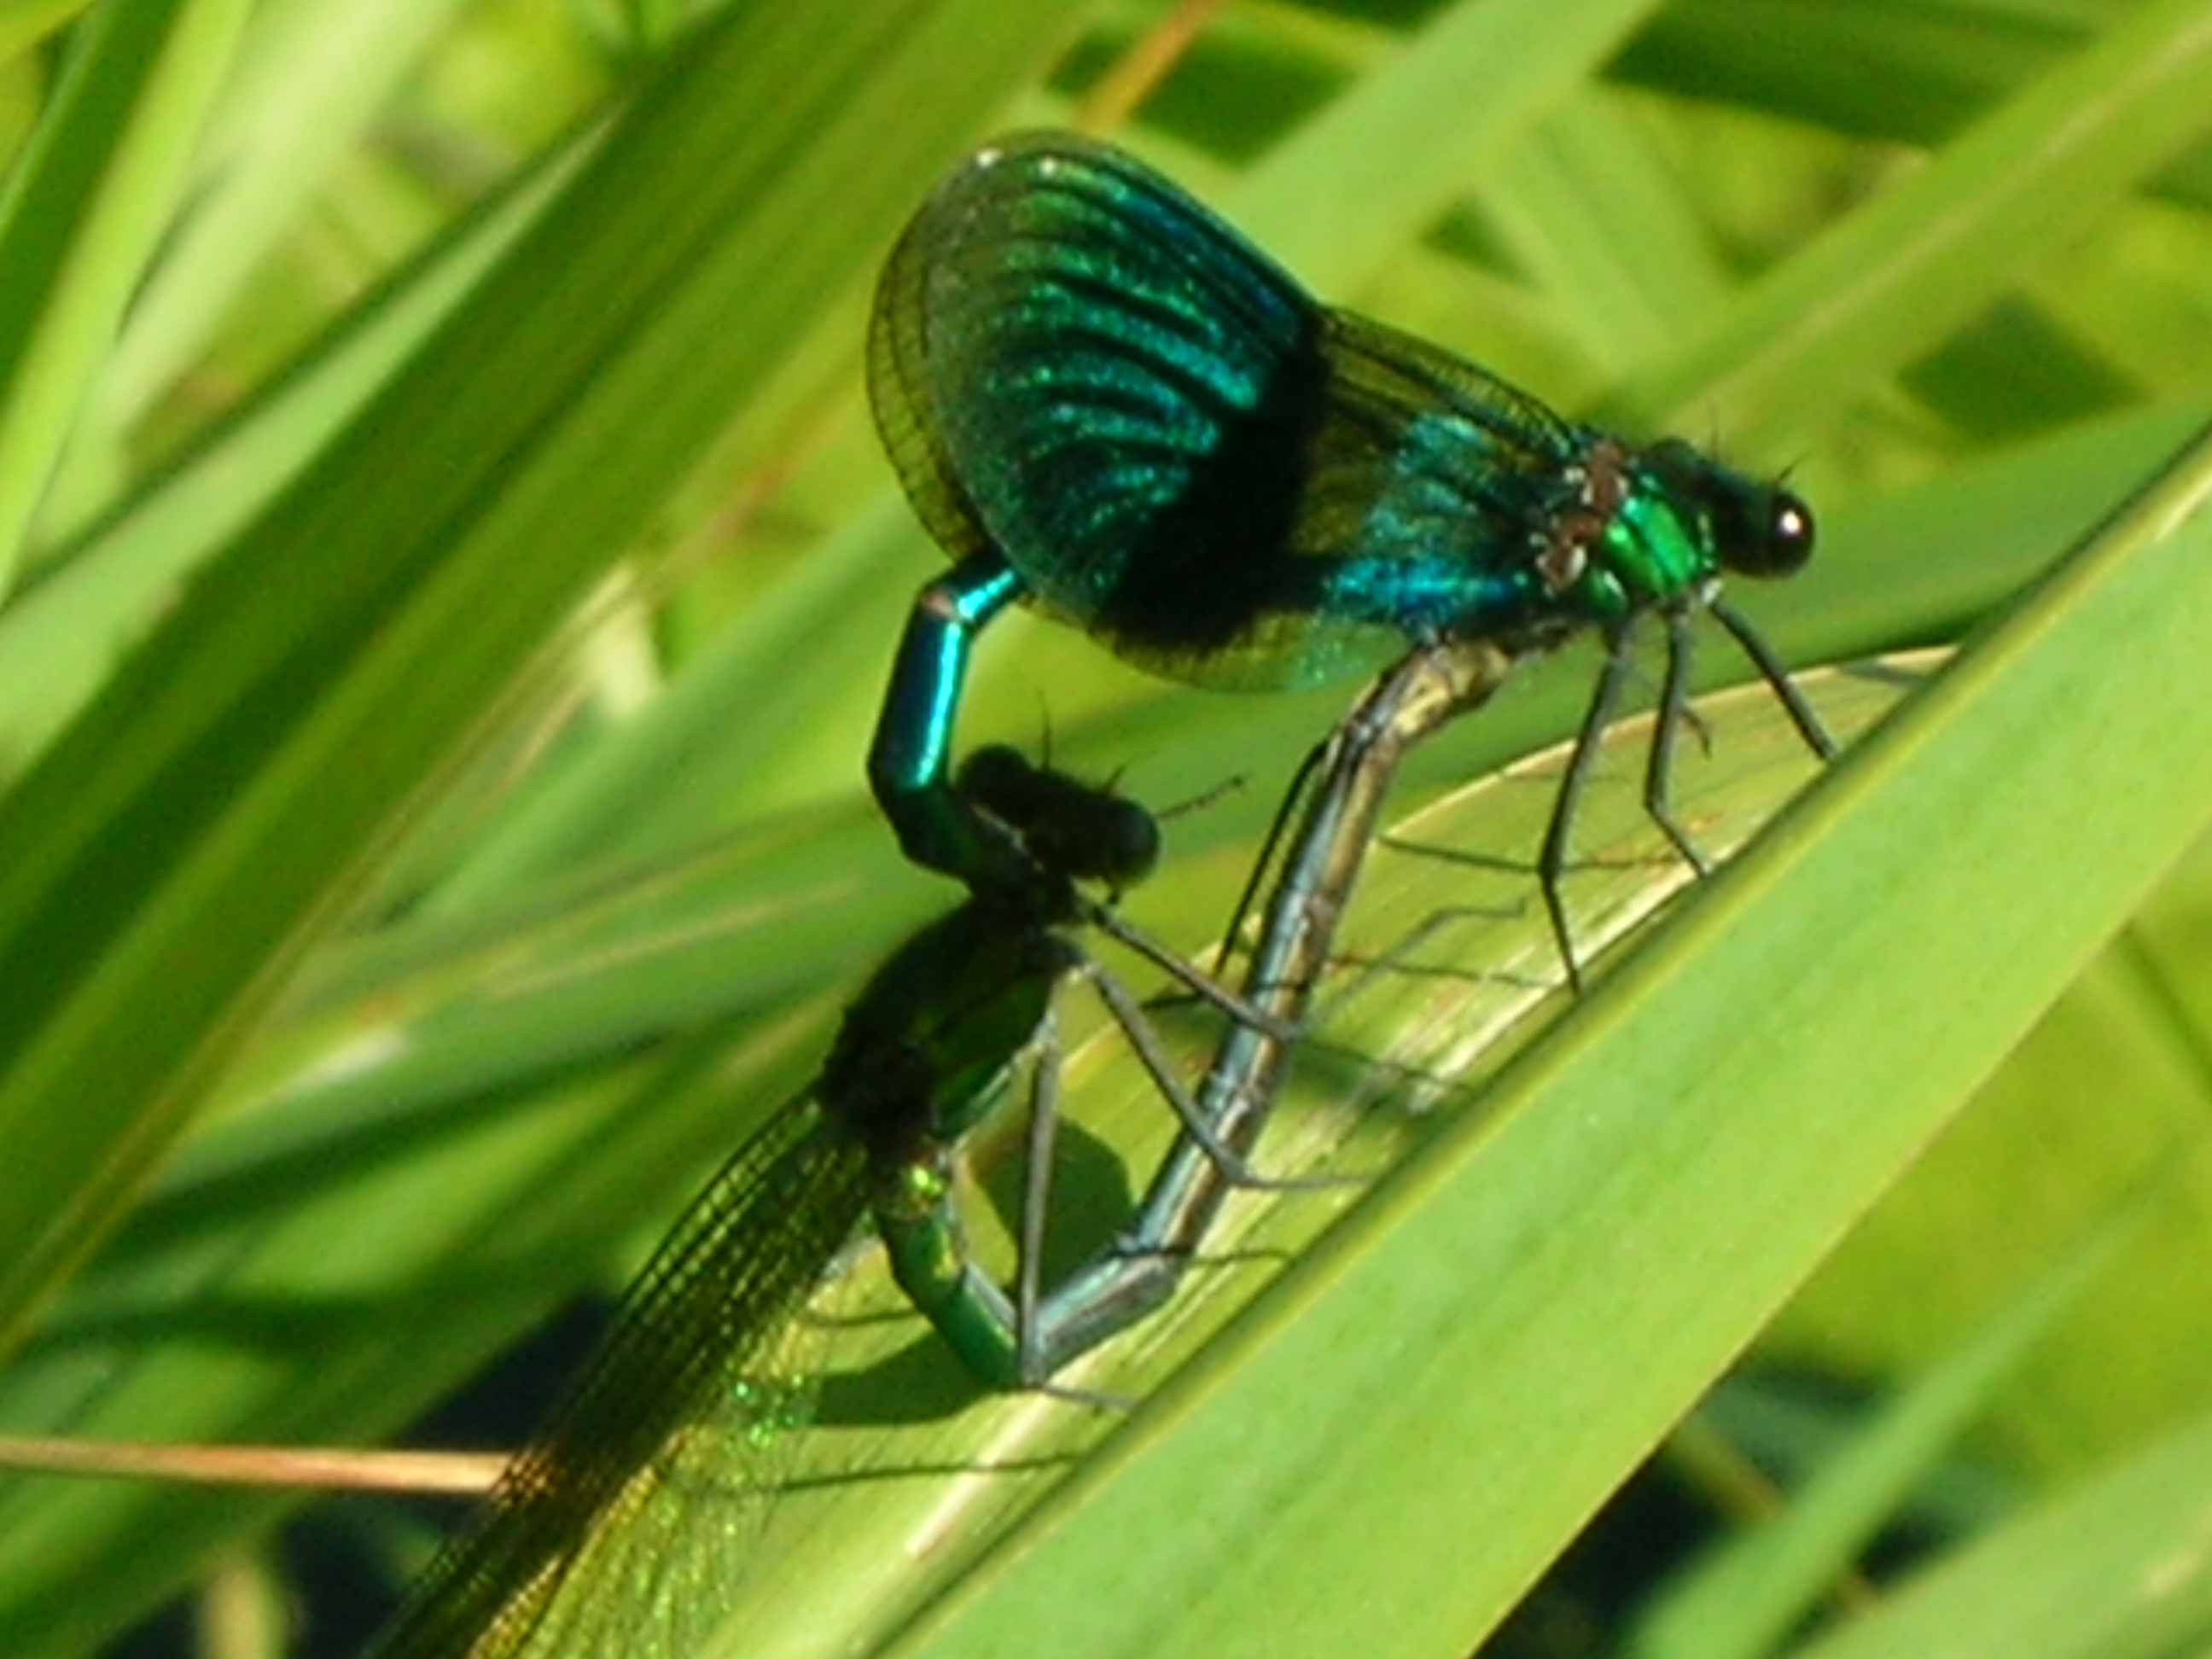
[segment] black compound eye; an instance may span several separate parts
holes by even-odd
[[[1812,555],[1815,538],[1813,514],[1803,501],[1788,489],[1774,487],[1719,493],[1711,502],[1714,541],[1722,564],[1730,571],[1756,578],[1787,576],[1801,569]]]
[[[1778,484],[1759,483],[1722,466],[1682,439],[1661,439],[1644,452],[1644,463],[1673,500],[1693,504],[1701,520],[1711,558],[1723,571],[1757,578],[1786,576],[1802,568],[1812,555],[1814,541],[1814,515],[1802,498]]]

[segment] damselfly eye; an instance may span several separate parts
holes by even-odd
[[[1716,557],[1726,570],[1755,578],[1780,577],[1794,574],[1804,566],[1814,550],[1815,534],[1812,512],[1801,498],[1779,486],[1738,487],[1712,491],[1708,501]]]
[[[1747,566],[1747,574],[1778,576],[1794,574],[1806,564],[1814,550],[1815,533],[1811,509],[1793,493],[1778,487],[1769,492],[1767,521],[1764,534],[1751,539],[1765,558],[1756,568]]]

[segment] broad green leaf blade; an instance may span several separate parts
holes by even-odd
[[[239,536],[400,371],[541,208],[580,146],[568,145],[534,163],[355,311],[310,354],[184,457],[74,542],[53,550],[56,569],[0,613],[0,756],[10,775],[25,767],[102,688],[121,659],[173,605],[178,590]]]
[[[1294,1649],[1428,1655],[1466,1650],[1964,1099],[2212,816],[2212,709],[2170,696],[2212,647],[2212,524],[2195,511],[2207,488],[2207,445],[2183,472],[2146,496],[1872,742],[1559,1029],[1502,1074],[1481,1117],[1462,1117],[1296,1269],[1191,1372],[1166,1390],[1009,1551],[1002,1573],[980,1572],[908,1652],[1255,1655]]]
[[[562,195],[364,415],[185,594],[148,644],[0,807],[11,856],[0,877],[0,1045],[9,1056],[0,1112],[15,1163],[0,1226],[10,1241],[5,1311],[17,1321],[97,1240],[363,869],[577,601],[826,307],[860,286],[892,228],[939,165],[1038,64],[1067,24],[1060,8],[946,3],[795,13],[749,7],[692,36]],[[440,1354],[347,1328],[347,1364],[316,1344],[177,1345],[196,1382],[156,1416],[196,1409],[240,1434],[383,1433],[521,1316],[512,1300],[471,1309]],[[269,1516],[274,1500],[165,1493],[92,1497],[33,1547],[0,1648],[74,1653],[204,1559],[228,1527]],[[409,1217],[464,1214],[462,1170],[429,1160],[413,1201],[384,1186],[376,1164],[307,1259],[348,1307],[383,1249],[388,1285],[422,1267]],[[533,1172],[479,1140],[469,1176],[525,1182]],[[652,1064],[616,1073],[611,1085],[647,1100],[670,1086]],[[276,1223],[267,1236],[298,1267],[301,1241]],[[887,154],[881,135],[896,115],[913,139]]]
[[[750,9],[695,40],[465,309],[312,472],[214,568],[98,704],[9,798],[0,827],[15,854],[0,881],[0,975],[38,991],[9,1004],[0,1036],[16,1059],[0,1101],[0,1127],[47,1175],[48,1212],[0,1213],[0,1231],[20,1243],[0,1292],[0,1315],[13,1316],[86,1243],[175,1128],[304,937],[406,802],[612,558],[829,294],[853,280],[917,187],[924,157],[887,168],[870,123],[851,114],[854,84],[912,77],[932,30],[953,26],[957,7],[853,15],[838,31],[798,27]],[[1027,55],[1037,40],[1001,25],[994,37]],[[803,162],[783,152],[779,134],[810,135]]]
[[[120,434],[142,418],[152,399],[204,349],[205,337],[236,300],[246,277],[280,236],[295,224],[305,202],[388,103],[394,83],[416,68],[426,44],[457,10],[456,0],[389,0],[375,7],[332,13],[312,6],[263,7],[246,40],[238,76],[211,124],[198,167],[200,183],[191,210],[136,305],[101,380],[101,415]]]
[[[2112,1263],[2127,1215],[2115,1216],[1961,1340],[1883,1409],[1771,1517],[1742,1533],[1676,1580],[1639,1621],[1631,1659],[1759,1659],[1818,1612],[1826,1597],[1984,1407],[2003,1377]]]
[[[1322,291],[1338,295],[1358,287],[1393,248],[1417,236],[1465,187],[1485,158],[1531,127],[1656,8],[1649,0],[1586,0],[1570,12],[1537,0],[1460,0],[1398,46],[1395,58],[1269,154],[1266,164],[1244,179],[1230,206],[1240,227]],[[1313,210],[1317,191],[1322,200],[1362,204],[1352,220]]]
[[[2203,1551],[2185,1547],[2212,1526],[2212,1422],[2199,1419],[2154,1441],[2109,1472],[2068,1490],[1908,1585],[1887,1603],[1836,1633],[1795,1650],[1796,1659],[1881,1659],[1907,1653],[1917,1659],[1978,1659],[1998,1653],[2022,1659],[2148,1659],[2201,1650],[2212,1626],[2212,1576]]]
[[[248,6],[241,0],[145,0],[144,3],[97,7],[72,38],[60,82],[31,141],[14,157],[0,204],[0,592],[14,586],[27,531],[86,395],[178,201],[191,152],[224,80]]]
[[[1877,200],[1774,272],[1660,372],[1644,378],[1622,404],[1675,420],[1717,420],[1735,441],[1769,444],[1802,435],[1811,427],[1805,389],[1846,384],[1862,388],[1908,364],[2013,285],[2028,258],[2073,238],[2113,199],[2212,127],[2212,109],[2201,94],[2212,67],[2212,17],[2197,0],[2161,0],[2141,7],[2074,58],[2041,78]]]
[[[11,59],[64,23],[70,16],[87,9],[92,0],[7,0],[0,7],[0,59]]]

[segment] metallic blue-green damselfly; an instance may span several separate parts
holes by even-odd
[[[480,1525],[435,1563],[375,1659],[489,1659],[601,1651],[619,1638],[652,1653],[643,1626],[691,1617],[669,1601],[704,1594],[695,1575],[656,1565],[654,1551],[679,1535],[726,1536],[696,1505],[729,1501],[747,1445],[786,1428],[792,1407],[770,1364],[776,1337],[863,1215],[872,1215],[897,1280],[972,1369],[1001,1386],[1037,1382],[1162,1302],[1190,1263],[1261,1129],[1400,754],[1420,735],[1487,693],[1503,664],[1481,648],[1418,653],[1376,684],[1329,745],[1273,891],[1242,999],[1214,992],[1230,1024],[1197,1088],[1187,1092],[1149,1044],[1140,1009],[1112,1005],[1154,1082],[1177,1106],[1177,1136],[1130,1225],[1049,1292],[1036,1277],[1054,1104],[1034,1095],[1016,1285],[1010,1296],[969,1261],[950,1201],[953,1146],[998,1096],[1014,1057],[1052,1040],[1052,994],[1071,975],[1106,985],[1073,935],[1079,922],[1132,932],[1064,886],[1060,908],[1032,909],[1050,884],[984,891],[914,936],[880,968],[852,1006],[818,1079],[727,1163],[687,1212],[629,1291],[609,1340],[551,1426],[515,1461]],[[1126,885],[1149,867],[1157,841],[1150,820],[1120,799],[994,754],[963,772],[969,799],[1043,871]],[[1036,1085],[1048,1091],[1055,1074],[1049,1052],[1039,1057]]]
[[[913,935],[884,963],[850,1006],[818,1076],[732,1157],[693,1202],[628,1291],[609,1337],[548,1430],[513,1462],[477,1528],[442,1556],[375,1652],[380,1659],[441,1659],[598,1650],[631,1616],[636,1536],[683,1520],[667,1510],[640,1533],[640,1516],[665,1504],[680,1510],[685,1469],[702,1456],[730,1460],[791,1409],[769,1362],[775,1340],[865,1218],[873,1223],[901,1290],[978,1377],[1000,1388],[1036,1384],[1102,1332],[1075,1300],[1042,1293],[1037,1275],[1051,1161],[1055,994],[1071,978],[1090,981],[1182,1119],[1182,1134],[1226,1159],[1131,996],[1089,956],[1076,935],[1092,924],[1167,959],[1077,888],[1079,879],[1119,887],[1142,878],[1158,849],[1152,820],[1132,803],[993,750],[978,754],[963,776],[963,796],[1022,845],[1041,877],[1019,890],[987,890]],[[1000,1099],[1018,1059],[1037,1052],[1015,1284],[1009,1291],[971,1260],[956,1210],[954,1160],[958,1144]],[[1184,968],[1180,976],[1236,1013],[1239,1006]]]
[[[1429,343],[1316,300],[1224,222],[1128,155],[1073,134],[1036,133],[1001,139],[969,156],[925,201],[892,252],[878,285],[870,347],[870,391],[885,447],[919,517],[955,564],[921,592],[900,648],[870,760],[872,783],[909,858],[977,885],[1020,878],[1019,860],[947,785],[961,689],[975,634],[1017,602],[1078,625],[1138,665],[1204,686],[1268,690],[1370,671],[1413,646],[1477,641],[1516,661],[1594,631],[1607,648],[1536,866],[1569,973],[1577,967],[1560,887],[1576,800],[1630,675],[1638,624],[1656,619],[1667,655],[1645,782],[1646,808],[1679,851],[1704,867],[1668,803],[1672,754],[1686,707],[1694,618],[1710,613],[1738,641],[1817,753],[1832,746],[1770,650],[1718,592],[1723,575],[1785,576],[1810,556],[1813,517],[1788,489],[1736,473],[1679,439],[1640,446],[1559,416],[1532,397]]]

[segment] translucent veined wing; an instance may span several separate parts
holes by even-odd
[[[603,1601],[635,1610],[629,1595],[599,1596],[594,1589],[700,1521],[692,1505],[658,1501],[708,1450],[729,1458],[732,1488],[763,1489],[760,1467],[745,1468],[745,1449],[790,1421],[800,1404],[775,1362],[775,1346],[832,1257],[856,1230],[867,1202],[868,1155],[860,1142],[831,1131],[817,1109],[799,1102],[777,1113],[727,1161],[686,1212],[627,1293],[610,1335],[556,1419],[504,1474],[482,1520],[435,1561],[374,1653],[375,1659],[500,1659],[558,1650],[552,1639]]]

